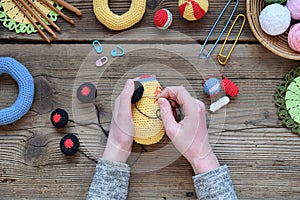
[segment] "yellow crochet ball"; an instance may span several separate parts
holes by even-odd
[[[178,8],[180,13],[183,17],[185,19],[191,21],[199,20],[200,19],[207,13],[209,4],[208,1],[209,0],[179,0]]]

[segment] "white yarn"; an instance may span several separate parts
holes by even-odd
[[[221,108],[229,103],[230,101],[229,97],[225,96],[221,98],[215,102],[210,105],[210,110],[211,112],[215,112]]]
[[[266,6],[262,11],[259,18],[260,24],[264,32],[270,35],[274,36],[279,35],[283,33],[289,28],[291,20],[291,16],[290,12],[287,7],[277,3]]]

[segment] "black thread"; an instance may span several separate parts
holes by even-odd
[[[161,109],[156,110],[156,117],[152,117],[144,113],[137,107],[136,103],[134,103],[135,108],[139,111],[137,112],[139,112],[146,117],[150,119],[158,119],[162,120],[159,114],[160,110]]]

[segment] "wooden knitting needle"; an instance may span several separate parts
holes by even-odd
[[[43,39],[49,43],[50,43],[50,40],[49,39],[45,34],[38,26],[35,22],[34,19],[31,18],[31,17],[24,9],[17,1],[18,0],[13,0],[13,1],[19,9],[25,16],[33,25],[37,30],[39,33],[43,38]]]
[[[67,2],[63,0],[54,0],[54,1],[64,7],[68,10],[74,13],[79,16],[83,15],[82,14],[81,11],[72,5]]]
[[[72,25],[75,25],[75,22],[70,18],[66,15],[56,8],[46,0],[38,0],[40,1],[46,5],[52,10],[61,16],[61,17]]]
[[[55,27],[58,32],[60,32],[60,28],[44,13],[41,9],[37,7],[37,5],[30,0],[27,0],[30,5],[44,18],[54,27]]]
[[[42,25],[45,29],[46,30],[51,34],[53,35],[51,36],[55,39],[57,38],[56,35],[47,24],[45,24],[41,18],[31,9],[29,5],[24,2],[24,0],[18,0],[26,9],[38,22]]]

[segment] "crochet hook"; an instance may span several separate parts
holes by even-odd
[[[227,62],[233,51],[240,36],[246,21],[246,16],[243,14],[239,14],[234,21],[225,39],[221,49],[220,50],[219,54],[217,55],[217,59],[218,61],[221,65],[225,65]],[[241,16],[243,19],[243,21],[238,34],[233,45],[232,46],[227,56],[225,55],[223,55],[223,51],[226,45],[228,39],[237,21]]]
[[[34,4],[31,0],[27,0],[30,5],[45,19],[54,27],[55,27],[55,29],[59,32],[60,32],[60,28],[46,15],[42,10],[41,12],[41,9],[37,7],[35,3]]]
[[[66,21],[72,25],[75,25],[75,22],[70,18],[66,15],[56,8],[46,0],[38,0],[40,1],[52,10],[58,14]]]
[[[66,8],[68,10],[74,13],[79,16],[83,15],[82,14],[81,11],[72,5],[67,2],[63,0],[54,0],[54,2],[55,2]]]
[[[204,54],[204,50],[208,41],[216,27],[226,10],[229,6],[231,4],[232,0],[228,0],[227,4],[225,6],[221,12],[220,13],[214,24],[211,29],[205,41],[200,50],[199,57],[199,58],[203,59],[208,59],[213,51],[217,45],[219,41],[224,33],[232,18],[237,8],[239,2],[236,0],[236,3],[225,25],[223,29],[219,35],[217,39],[212,47],[206,55],[202,55]]]
[[[13,0],[13,1],[19,9],[25,16],[33,25],[37,30],[39,33],[43,38],[46,42],[50,43],[50,40],[49,39],[45,34],[38,26],[35,22],[31,17],[24,9],[17,1],[18,0]]]
[[[42,25],[45,29],[46,30],[51,34],[54,39],[58,38],[56,36],[56,35],[48,25],[46,24],[45,23],[30,7],[24,0],[18,0],[26,9],[38,22]]]

